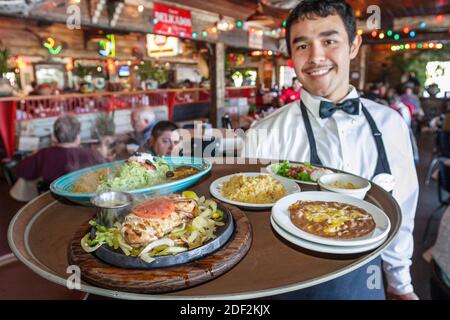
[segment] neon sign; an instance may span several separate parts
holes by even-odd
[[[55,55],[59,54],[61,52],[62,48],[62,46],[60,45],[55,48],[54,49],[55,43],[55,42],[53,38],[49,37],[47,40],[47,42],[44,42],[43,45],[48,50],[50,54]]]
[[[116,53],[116,47],[115,38],[113,34],[107,34],[106,36],[106,40],[103,40],[99,41],[100,50],[97,52],[104,57],[108,57],[112,58],[115,57]]]

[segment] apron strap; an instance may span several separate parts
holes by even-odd
[[[386,154],[381,132],[379,131],[373,118],[363,104],[362,106],[362,111],[368,121],[372,131],[373,137],[374,137],[378,153],[378,158],[376,167],[374,177],[379,174],[384,173],[391,174],[391,172],[388,160]]]
[[[384,144],[382,139],[382,135],[372,117],[366,108],[362,104],[362,111],[366,118],[368,122],[372,132],[375,141],[378,154],[377,164],[375,170],[373,177],[379,174],[384,173],[391,174],[390,166],[387,158],[385,149]],[[310,162],[321,166],[323,165],[319,157],[317,152],[316,141],[312,130],[311,123],[309,118],[307,109],[302,101],[300,99],[300,107],[310,147]]]
[[[308,114],[307,108],[305,106],[301,100],[300,103],[300,107],[302,114],[307,135],[309,141],[310,149],[310,163],[315,164],[321,166],[323,165],[318,155],[317,150],[316,143],[312,129],[310,120]]]

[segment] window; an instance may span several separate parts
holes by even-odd
[[[49,83],[57,82],[58,88],[63,89],[66,83],[65,78],[66,72],[64,64],[35,64],[35,77],[38,85]]]
[[[286,87],[290,87],[292,84],[292,78],[296,76],[295,71],[294,69],[288,66],[281,66],[280,69],[280,88]]]
[[[231,77],[234,83],[235,87],[248,86],[256,86],[257,72],[256,70],[244,69],[246,70],[239,70],[234,72]]]
[[[433,84],[436,84],[440,90],[436,97],[441,98],[445,97],[449,97],[450,93],[450,61],[432,61],[427,63],[426,70],[426,75],[425,88]],[[425,97],[429,97],[429,93],[425,91],[424,94]]]

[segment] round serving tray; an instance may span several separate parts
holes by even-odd
[[[224,217],[223,221],[225,224],[216,228],[216,238],[209,241],[203,245],[197,248],[173,255],[160,256],[156,257],[151,263],[147,263],[138,257],[127,256],[119,249],[115,250],[111,247],[107,245],[103,245],[93,253],[99,259],[111,265],[122,268],[135,269],[152,269],[170,267],[187,263],[201,258],[216,251],[229,241],[234,232],[234,224],[232,215],[228,208],[218,204],[218,208],[224,212]]]
[[[231,214],[231,220],[234,224],[234,231],[228,241],[221,248],[194,261],[175,266],[148,270],[122,268],[108,264],[83,250],[80,243],[81,239],[90,228],[87,222],[78,229],[69,246],[69,263],[79,266],[82,279],[99,287],[122,291],[140,293],[161,293],[174,291],[191,287],[206,282],[219,276],[231,269],[247,254],[252,242],[252,228],[246,215],[238,208],[224,204],[219,206]]]

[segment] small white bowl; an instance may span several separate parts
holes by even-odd
[[[334,192],[348,195],[360,199],[364,199],[366,194],[371,188],[371,183],[367,180],[363,178],[357,176],[341,173],[335,173],[333,174],[328,174],[320,177],[318,181],[321,190],[330,191]],[[349,183],[353,184],[357,188],[351,189],[335,186],[336,182],[342,185]]]

